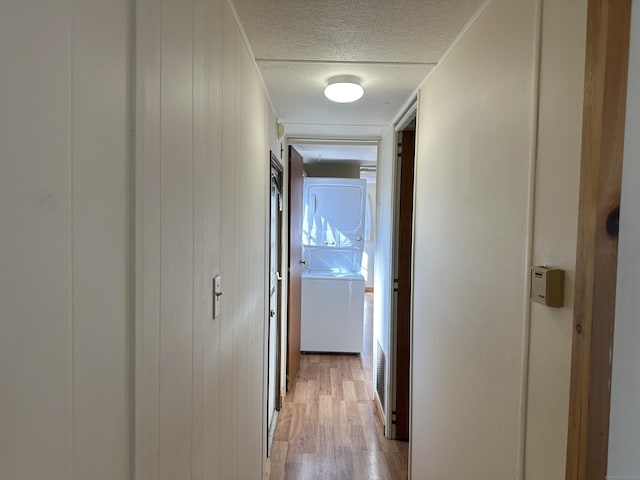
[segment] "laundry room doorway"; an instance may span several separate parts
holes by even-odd
[[[290,159],[290,246],[289,323],[299,327],[297,331],[289,330],[289,346],[298,341],[296,352],[365,352],[369,348],[363,348],[364,308],[364,294],[368,280],[371,294],[373,282],[375,211],[375,185],[378,141],[367,139],[338,139],[288,138]],[[301,295],[298,303],[295,271],[303,265],[300,286]],[[295,382],[295,376],[289,375],[296,365],[292,365],[288,370],[289,387]],[[329,295],[326,289],[339,287],[341,294],[334,291]],[[333,322],[343,322],[338,325],[329,326]],[[338,298],[344,299],[347,303],[339,303]]]

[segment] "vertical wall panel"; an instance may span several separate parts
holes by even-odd
[[[191,478],[192,389],[193,257],[193,152],[192,119],[192,3],[177,0],[162,0],[161,74],[161,211],[160,362],[160,479]]]
[[[221,210],[221,273],[226,291],[222,304],[220,321],[220,385],[225,385],[220,390],[220,431],[231,432],[237,428],[234,422],[233,413],[234,399],[233,394],[235,358],[234,317],[235,288],[229,288],[235,285],[234,254],[236,246],[235,223],[236,212],[235,189],[235,181],[236,133],[236,84],[236,51],[238,47],[233,15],[226,2],[222,2],[223,49],[222,54],[222,133],[221,200],[224,206]],[[221,442],[219,458],[228,460],[219,464],[219,478],[234,478],[234,462],[229,460],[234,458],[234,450],[233,437]]]
[[[52,2],[8,1],[0,5],[0,54],[2,58],[0,105],[0,217],[3,228],[0,252],[0,304],[2,308],[0,347],[0,477],[63,480],[75,478],[129,478],[130,468],[130,296],[131,224],[128,81],[130,1],[122,0],[103,5],[95,2]]]
[[[193,199],[194,214],[193,243],[194,254],[193,261],[193,335],[192,430],[192,479],[204,479],[204,431],[205,427],[204,406],[204,392],[206,381],[204,371],[205,349],[205,329],[209,326],[210,318],[207,299],[211,294],[211,284],[205,280],[209,275],[209,266],[206,261],[205,252],[210,245],[206,236],[207,223],[206,214],[207,210],[208,164],[210,159],[207,117],[209,112],[208,103],[207,72],[213,69],[208,56],[209,48],[208,32],[209,28],[206,5],[207,0],[194,0],[193,5],[193,155],[194,162],[193,171],[194,186]]]
[[[161,237],[160,206],[160,116],[161,6],[158,0],[136,2],[136,70],[135,203],[135,284],[136,288],[135,315],[135,479],[140,480],[155,480],[159,478],[160,408],[158,394],[160,387],[160,290],[161,273],[160,268]]]
[[[72,153],[73,231],[73,350],[74,461],[74,479],[126,479],[130,474],[129,405],[131,392],[130,387],[131,294],[130,267],[131,218],[129,136],[129,2],[125,0],[107,2],[85,0],[73,3],[72,22],[72,115],[73,147]]]
[[[250,178],[251,204],[247,207],[251,214],[248,226],[249,250],[253,253],[247,271],[250,289],[246,296],[254,299],[248,317],[249,322],[247,331],[249,340],[248,353],[250,386],[247,394],[248,398],[249,426],[247,436],[250,440],[248,447],[251,461],[248,465],[248,477],[252,478],[262,472],[261,460],[266,436],[266,409],[262,409],[266,399],[266,390],[263,390],[265,375],[264,367],[267,357],[265,340],[267,336],[268,302],[268,276],[263,273],[268,271],[269,223],[269,196],[270,174],[269,141],[267,130],[270,125],[264,111],[269,107],[261,83],[251,59],[246,49],[242,49],[243,65],[246,73],[249,95],[244,114],[247,126],[253,124],[254,133],[247,153],[246,162],[248,171],[246,178]],[[250,292],[262,292],[258,296]]]
[[[522,350],[527,219],[527,197],[533,97],[535,2],[498,0],[490,2],[464,37],[421,90],[418,123],[415,211],[415,231],[412,360],[412,433],[411,470],[413,478],[459,479],[464,478],[517,478],[520,443],[520,402]]]
[[[234,175],[235,186],[233,195],[236,212],[231,229],[234,233],[235,247],[232,251],[234,272],[233,325],[233,381],[232,385],[233,399],[231,412],[236,432],[247,432],[248,401],[247,397],[249,382],[247,355],[248,342],[247,331],[248,314],[252,298],[246,298],[248,257],[253,253],[247,248],[249,240],[247,226],[250,221],[251,212],[246,208],[251,192],[248,187],[250,180],[247,176],[246,165],[242,159],[246,158],[247,144],[251,141],[248,127],[245,122],[243,106],[247,100],[246,81],[245,74],[241,60],[242,39],[237,29],[234,33],[237,47],[235,52],[236,87],[241,87],[235,96],[234,137],[235,144]],[[232,435],[232,442],[235,458],[236,452],[245,451],[249,440],[243,435]],[[247,462],[240,463],[233,460],[233,478],[247,478]],[[247,130],[243,136],[243,129]]]
[[[0,327],[0,478],[49,478],[53,480],[67,480],[72,477],[72,329],[71,306],[72,291],[71,270],[71,142],[69,69],[70,15],[68,2],[8,1],[0,4],[0,55],[2,59],[0,101],[0,218],[3,224],[0,239],[0,303],[2,310]]]
[[[266,319],[266,236],[268,217],[269,146],[274,142],[274,119],[256,68],[246,48],[229,4],[222,0],[194,0],[187,4],[174,0],[140,0],[139,5],[138,34],[143,43],[138,47],[138,91],[145,99],[138,101],[138,170],[144,177],[137,180],[147,192],[136,197],[143,213],[137,218],[140,241],[137,247],[143,263],[138,263],[138,307],[143,313],[138,319],[138,371],[144,374],[136,380],[142,400],[137,403],[138,446],[142,449],[136,466],[142,478],[153,479],[157,466],[160,478],[259,478],[262,470],[265,436],[264,326]],[[221,273],[223,294],[220,315],[212,320],[212,278]],[[161,322],[154,323],[158,311]]]
[[[206,169],[205,176],[207,184],[205,203],[205,243],[204,247],[205,265],[205,293],[204,300],[207,310],[207,314],[204,324],[204,367],[203,371],[204,391],[203,445],[204,457],[204,478],[225,478],[217,475],[221,464],[226,463],[220,455],[220,445],[225,443],[226,439],[221,435],[221,419],[225,417],[226,412],[221,412],[221,395],[220,368],[220,340],[221,318],[212,319],[212,296],[207,290],[212,288],[212,278],[221,272],[221,239],[222,181],[221,177],[222,159],[222,16],[222,3],[218,0],[204,2],[204,24],[203,59],[205,63],[204,84],[206,91],[205,119],[199,128],[206,142]]]
[[[135,226],[135,379],[136,478],[259,478],[264,457],[264,326],[266,318],[266,248],[269,146],[274,144],[274,120],[255,66],[244,45],[229,5],[221,0],[142,0],[136,3],[136,45],[130,43],[131,2],[124,0],[103,4],[92,1],[52,3],[49,8],[27,2],[4,2],[1,13],[0,46],[4,60],[1,129],[3,153],[0,214],[7,229],[2,238],[2,305],[1,392],[2,476],[13,478],[127,478],[131,472],[132,326],[133,197],[129,131],[133,120],[129,95],[132,49],[136,51]],[[221,317],[211,320],[211,279],[222,272],[225,293]]]
[[[565,270],[565,303],[563,308],[551,308],[535,303],[531,304],[531,314],[525,467],[527,480],[564,478],[566,455],[571,354],[573,324],[573,289],[575,268],[578,206],[586,27],[586,0],[557,0],[543,3],[542,36],[540,74],[538,147],[536,178],[533,259],[534,265],[552,265]]]
[[[564,471],[572,316],[571,298],[575,254],[586,8],[584,0],[543,2],[539,92],[532,92],[536,63],[534,25],[536,0],[513,2],[495,0],[490,2],[461,40],[425,84],[420,97],[416,209],[415,289],[425,293],[414,298],[412,468],[413,477],[463,478],[468,476],[503,478],[518,476],[522,433],[519,426],[521,402],[526,401],[525,478],[558,478]],[[522,295],[526,279],[526,234],[533,229],[533,263],[558,266],[567,270],[565,307],[559,310],[532,304],[530,324],[529,378],[520,378],[521,338],[527,338],[526,302]],[[534,224],[526,226],[529,145],[537,141]],[[535,105],[539,105],[538,138],[530,138]],[[520,399],[520,382],[528,380],[528,398]]]

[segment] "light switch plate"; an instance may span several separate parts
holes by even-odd
[[[213,320],[220,316],[220,309],[222,292],[221,281],[221,275],[216,275],[213,280]]]

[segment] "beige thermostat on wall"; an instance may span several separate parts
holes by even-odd
[[[564,298],[564,270],[543,266],[535,266],[531,268],[531,300],[544,305],[552,307],[562,307]]]

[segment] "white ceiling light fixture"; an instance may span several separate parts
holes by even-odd
[[[364,95],[364,90],[360,83],[360,81],[357,77],[349,76],[340,76],[329,79],[329,83],[324,91],[324,95],[331,101],[339,103],[350,103],[358,100]]]

